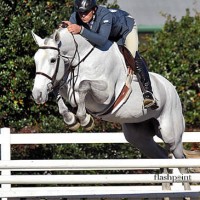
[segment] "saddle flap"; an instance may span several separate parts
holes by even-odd
[[[130,52],[125,46],[120,45],[118,46],[120,51],[124,57],[125,61],[127,67],[130,67],[134,72],[136,68],[135,67],[135,62],[134,58]]]

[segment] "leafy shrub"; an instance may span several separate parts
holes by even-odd
[[[141,47],[142,51],[146,49],[148,50],[143,54],[148,63],[150,70],[161,74],[168,79],[175,85],[182,102],[184,115],[185,116],[187,128],[200,128],[200,36],[200,13],[196,13],[195,17],[191,17],[188,9],[185,16],[178,22],[176,18],[169,15],[162,31],[158,32],[152,37],[148,37],[146,42]]]
[[[62,20],[68,19],[73,7],[72,0],[49,1],[37,0],[24,0],[20,1],[12,0],[2,0],[0,3],[0,56],[1,60],[0,65],[0,75],[1,79],[0,86],[0,126],[14,127],[17,131],[26,126],[37,126],[38,132],[67,132],[68,130],[64,125],[53,97],[54,96],[50,96],[50,101],[43,105],[36,105],[31,97],[31,91],[35,74],[35,66],[33,60],[33,56],[37,50],[37,46],[33,40],[31,34],[31,30],[33,30],[42,37],[49,36]],[[184,113],[188,128],[192,126],[199,127],[200,115],[200,103],[199,98],[200,94],[199,90],[200,68],[200,53],[199,49],[200,45],[200,18],[198,14],[194,17],[190,17],[188,10],[186,16],[182,18],[180,22],[169,16],[163,30],[159,32],[153,37],[150,36],[147,41],[148,49],[144,56],[147,60],[151,70],[162,74],[176,85],[179,94],[183,103]],[[45,146],[35,146],[31,149],[21,149],[13,150],[16,157],[20,156],[19,150],[28,158],[37,149],[38,157],[46,155],[50,158],[57,158],[61,155],[67,154],[67,152],[75,152],[82,151],[83,157],[93,155],[86,155],[87,150],[80,146],[66,149],[58,146],[49,147]],[[121,130],[120,125],[96,120],[95,132],[117,131]],[[111,155],[116,150],[111,150],[111,146],[103,148],[100,144],[99,148],[106,154],[107,149]],[[139,152],[135,151],[130,154],[131,157],[137,157]],[[121,147],[115,147],[120,152],[125,153]],[[106,3],[107,1],[102,0],[98,2]],[[96,150],[91,150],[99,156]],[[52,153],[57,151],[57,155]],[[117,7],[117,3],[113,6]],[[145,44],[142,48],[146,48]]]
[[[45,105],[36,105],[31,96],[31,91],[33,86],[33,82],[35,74],[35,66],[33,56],[38,48],[33,39],[31,33],[32,30],[42,37],[49,36],[62,20],[67,20],[73,9],[73,0],[63,0],[57,1],[53,0],[49,1],[37,0],[24,0],[20,1],[10,0],[2,0],[0,3],[0,56],[1,60],[0,65],[0,75],[1,79],[0,86],[0,127],[11,127],[13,132],[28,133],[34,129],[38,132],[51,132],[49,133],[65,132],[69,131],[63,122],[62,118],[58,112],[58,109],[53,96],[50,96],[50,100]],[[60,158],[61,155],[78,155],[81,150],[84,157],[91,156],[88,149],[83,149],[82,145],[79,147],[73,145],[69,146],[49,145],[12,145],[12,159],[37,159]],[[96,120],[96,126],[94,131],[99,132],[104,131],[117,131],[122,129],[118,124],[113,124]],[[115,150],[110,151],[110,148],[100,146],[92,150],[94,154],[98,155],[98,149],[105,149],[100,152],[115,152]],[[98,2],[106,3],[107,1],[103,0]],[[121,154],[125,154],[125,152],[118,152]],[[29,127],[25,131],[24,127]],[[118,154],[113,153],[113,157]],[[116,149],[119,147],[113,147]],[[82,129],[79,130],[81,133]],[[117,7],[115,2],[115,7]]]
[[[57,106],[53,103],[47,103],[49,104],[39,106],[35,104],[31,97],[31,92],[35,71],[33,56],[36,51],[37,47],[31,36],[31,30],[33,29],[43,37],[51,33],[54,28],[58,25],[61,20],[68,16],[71,11],[72,6],[68,5],[65,1],[47,1],[28,1],[26,0],[22,1],[0,1],[0,26],[1,30],[0,35],[1,40],[0,49],[0,55],[1,59],[0,68],[0,74],[1,78],[0,91],[1,96],[0,101],[0,126],[14,127],[19,129],[25,126],[40,123],[43,117],[50,114],[57,115]]]
[[[36,105],[31,96],[31,91],[33,86],[33,82],[35,74],[35,66],[33,56],[38,48],[33,39],[30,31],[33,30],[42,37],[49,36],[62,20],[67,20],[72,12],[73,6],[73,0],[65,0],[57,1],[53,0],[49,1],[29,0],[18,1],[8,0],[2,0],[0,3],[0,36],[1,40],[0,45],[0,55],[1,59],[0,68],[0,75],[1,79],[0,88],[0,127],[12,127],[18,130],[26,126],[31,126],[38,125],[40,132],[54,132],[55,130],[63,132],[65,129],[61,131],[61,127],[55,126],[57,123],[47,123],[49,116],[55,119],[51,121],[58,121],[61,125],[61,116],[59,115],[57,105],[54,100],[53,96],[50,96],[50,100],[44,105]],[[108,0],[101,0],[98,2],[105,4]],[[113,6],[117,7],[116,1]]]

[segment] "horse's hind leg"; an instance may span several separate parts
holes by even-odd
[[[183,158],[181,159],[185,158],[183,151],[183,146],[181,141],[177,146],[176,149],[172,150],[174,151],[172,152],[175,157],[175,158],[179,159]],[[179,168],[179,170],[181,174],[185,174],[188,173],[188,168],[182,167],[183,168]],[[191,188],[189,182],[184,182],[183,185],[184,185],[184,189],[187,190],[191,190]]]
[[[162,121],[161,119],[160,126],[160,131],[163,139],[165,143],[169,145],[170,153],[171,151],[176,159],[181,159],[185,158],[183,151],[182,139],[182,135],[184,131],[185,123],[182,113],[182,109],[177,105],[177,109],[174,110],[170,112],[166,111],[165,115],[165,119]],[[190,186],[189,182],[185,182],[183,183],[185,191],[186,190],[190,190]],[[180,173],[183,174],[187,173],[188,169],[183,167],[181,168],[179,168]]]
[[[148,157],[151,158],[168,158],[168,152],[154,141],[153,137],[155,133],[154,132],[154,128],[150,122],[151,121],[145,121],[147,122],[143,122],[134,124],[127,123],[122,125],[124,135],[127,141],[132,144]]]
[[[150,158],[155,158],[168,159],[168,151],[155,142],[153,138],[155,130],[155,128],[152,124],[151,121],[148,121],[144,122],[136,124],[123,124],[122,126],[125,137],[128,142],[132,144],[136,147],[140,149],[143,154]],[[170,190],[170,184],[168,183],[163,183],[162,186],[163,190]],[[167,169],[163,169],[162,173],[168,173]]]

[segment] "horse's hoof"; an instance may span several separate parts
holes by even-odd
[[[191,198],[189,197],[184,197],[183,200],[191,200]]]
[[[171,188],[170,183],[162,183],[162,190],[171,190]]]
[[[168,197],[164,197],[163,200],[170,200],[170,198]]]
[[[183,182],[184,190],[191,190],[190,183],[186,182],[184,184]]]
[[[77,131],[79,129],[80,125],[80,123],[78,122],[74,123],[76,124],[68,125],[69,130],[73,131]]]
[[[90,115],[90,120],[88,124],[85,126],[83,126],[84,130],[87,131],[91,131],[94,127],[95,126],[93,117],[91,116]]]

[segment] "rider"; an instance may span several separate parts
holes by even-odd
[[[141,89],[143,93],[144,103],[144,107],[147,108],[155,105],[155,99],[154,99],[150,80],[146,64],[138,52],[138,37],[137,28],[134,18],[126,12],[122,10],[108,9],[102,6],[97,5],[95,0],[75,0],[74,3],[75,8],[75,12],[70,17],[69,21],[62,21],[67,24],[69,32],[76,34],[80,34],[93,44],[100,47],[105,45],[108,40],[115,41],[119,45],[124,45],[130,52],[135,59],[136,74],[140,83]]]

